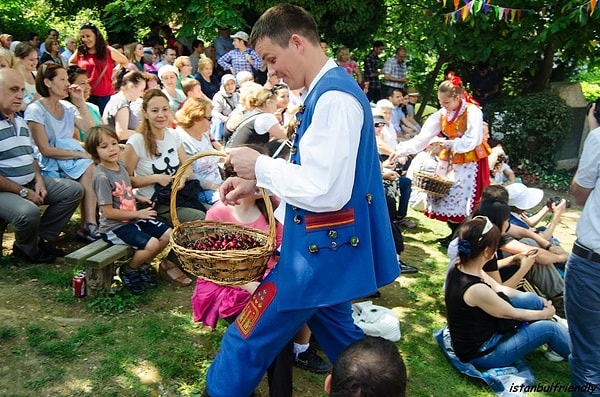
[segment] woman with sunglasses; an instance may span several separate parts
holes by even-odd
[[[515,289],[501,285],[484,271],[484,265],[494,257],[502,233],[487,217],[477,216],[461,225],[458,231],[458,258],[449,270],[445,286],[445,299],[448,325],[455,353],[462,362],[485,368],[492,368],[510,366],[538,347],[545,344],[563,358],[567,358],[569,354],[569,336],[567,330],[552,320],[556,310],[551,302],[531,293],[524,293]]]
[[[212,104],[209,100],[202,98],[188,98],[175,116],[178,126],[176,130],[182,139],[184,149],[188,157],[190,157],[198,153],[217,150],[218,151],[222,150],[222,145],[216,141],[210,130],[211,122]],[[192,179],[198,179],[203,190],[200,194],[199,198],[202,203],[213,204],[219,200],[219,188],[223,181],[218,164],[222,157],[216,156],[207,156],[197,159],[192,165],[193,174]]]
[[[102,113],[111,96],[115,93],[112,83],[112,72],[116,63],[125,68],[129,62],[126,56],[107,44],[102,34],[96,26],[91,23],[84,23],[79,32],[80,44],[78,48],[69,60],[69,65],[77,65],[86,70],[90,80],[91,94],[89,101],[97,105]]]

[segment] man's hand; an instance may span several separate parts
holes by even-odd
[[[240,199],[246,197],[256,194],[256,182],[253,180],[249,180],[238,177],[230,177],[224,181],[219,190],[221,199],[225,204],[232,205],[238,205]]]
[[[237,176],[250,180],[255,180],[255,167],[256,161],[260,154],[256,151],[247,147],[238,147],[230,150],[226,159],[226,164],[228,163],[232,165]]]

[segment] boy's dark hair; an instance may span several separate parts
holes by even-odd
[[[384,45],[383,41],[379,40],[377,40],[373,42],[373,48],[381,47],[385,46]]]
[[[397,347],[393,342],[379,337],[365,336],[346,347],[339,355],[332,371],[330,397],[379,397],[383,396],[394,397],[404,397],[407,379],[406,367]]]
[[[482,195],[481,200],[490,200],[488,199],[500,201],[504,203],[508,203],[509,199],[508,192],[504,186],[497,184],[491,184],[487,186],[482,190]]]
[[[290,37],[294,34],[298,34],[305,37],[314,45],[318,45],[321,41],[318,31],[317,25],[313,17],[304,9],[296,5],[283,3],[269,8],[258,20],[254,25],[250,34],[249,40],[250,46],[254,47],[258,41],[264,38],[268,38],[275,44],[283,48],[288,48]]]
[[[100,161],[97,148],[100,143],[102,138],[102,134],[108,135],[109,137],[113,138],[118,142],[119,140],[118,135],[113,127],[106,125],[98,125],[90,128],[86,132],[85,143],[85,147],[87,151],[92,157],[95,162],[99,162]]]

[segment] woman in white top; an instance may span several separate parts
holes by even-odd
[[[212,105],[209,100],[202,98],[189,98],[184,104],[182,108],[176,113],[176,118],[178,126],[177,131],[181,136],[186,154],[189,156],[204,152],[216,150],[222,150],[222,145],[216,141],[210,132]],[[192,164],[193,178],[199,180],[201,186],[203,190],[200,195],[200,201],[210,204],[213,204],[219,200],[219,188],[223,181],[218,164],[222,158],[217,156],[206,156],[198,159]]]
[[[266,145],[270,139],[287,139],[287,133],[275,115],[277,111],[277,99],[273,92],[259,85],[257,89],[251,90],[243,98],[242,103],[246,109],[241,120],[232,135],[227,144],[228,147],[234,147],[249,144],[261,144]]]
[[[25,89],[22,106],[19,110],[24,111],[29,104],[40,98],[40,94],[36,90],[35,75],[38,62],[38,51],[34,46],[27,42],[21,42],[15,46],[14,54],[16,59],[17,70],[19,70],[23,77],[25,82]]]
[[[144,94],[142,102],[142,118],[139,132],[132,135],[125,146],[123,156],[133,187],[137,189],[139,195],[152,198],[161,187],[167,187],[171,184],[176,173],[180,166],[187,158],[180,135],[170,128],[172,113],[167,96],[159,89],[150,89]],[[174,284],[180,286],[189,286],[193,282],[180,269],[176,255],[171,251],[168,256],[160,264],[160,274]],[[177,215],[180,222],[204,219],[204,212],[198,209],[177,206]],[[157,219],[173,227],[170,215],[170,205],[156,203]],[[185,186],[186,181],[192,177],[192,171],[190,167],[186,171],[186,177],[180,180],[179,191]]]
[[[186,98],[186,96],[182,90],[176,87],[179,81],[179,70],[175,66],[169,65],[163,65],[158,72],[158,76],[163,86],[163,93],[167,96],[171,110],[175,113],[179,108],[181,104]]]
[[[112,95],[104,110],[102,118],[105,123],[115,128],[119,138],[119,143],[125,143],[130,136],[136,133],[140,122],[136,115],[130,109],[130,104],[142,96],[146,86],[146,82],[142,74],[139,72],[122,69],[117,78],[114,88],[119,90],[116,94]]]
[[[41,165],[43,175],[54,177],[67,177],[81,183],[84,189],[84,194],[81,205],[81,217],[80,226],[76,236],[83,241],[90,242],[100,238],[97,228],[96,198],[92,184],[92,179],[95,168],[90,156],[82,147],[80,142],[73,137],[75,127],[84,131],[94,125],[94,121],[87,107],[81,87],[69,84],[67,71],[61,66],[51,63],[46,63],[39,67],[36,79],[36,87],[42,98],[28,106],[25,113],[25,117],[34,140],[42,156]],[[63,100],[69,95],[73,103]],[[81,114],[78,109],[85,109]]]

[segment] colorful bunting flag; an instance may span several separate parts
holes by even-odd
[[[491,11],[493,16],[497,17],[499,21],[504,20],[504,22],[509,23],[509,16],[511,23],[520,22],[523,15],[530,16],[539,13],[543,18],[548,13],[547,5],[538,10],[509,8],[491,4],[491,0],[463,0],[465,5],[459,8],[460,0],[454,0],[454,11],[449,13],[443,14],[446,25],[459,20],[466,21],[470,15],[474,15],[479,14],[482,10],[485,16]],[[600,4],[599,0],[590,0],[571,11],[579,14],[578,18],[580,22],[583,22],[586,13],[592,16],[597,8],[600,8]],[[443,0],[443,6],[446,7],[447,0]],[[438,4],[441,1],[437,0]]]

